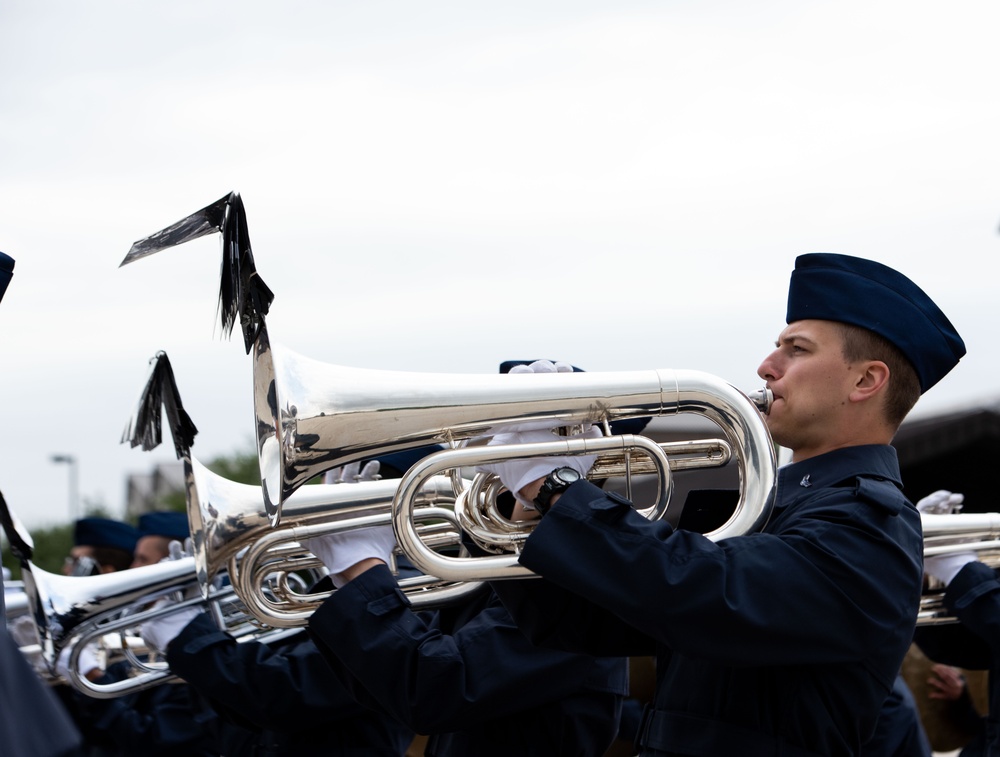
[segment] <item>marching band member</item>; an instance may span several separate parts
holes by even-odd
[[[616,737],[623,698],[627,693],[627,660],[622,657],[600,657],[535,647],[525,638],[492,590],[438,611],[414,611],[388,567],[396,541],[390,525],[313,538],[307,546],[325,563],[337,588],[312,616],[308,628],[338,678],[362,701],[379,707],[427,738],[425,754],[432,757],[497,756],[603,755]]]
[[[142,624],[141,634],[150,646],[165,652],[171,670],[205,697],[223,721],[223,753],[228,757],[308,757],[312,755],[331,757],[358,755],[401,757],[414,738],[413,732],[383,712],[358,703],[353,694],[337,680],[305,629],[283,640],[269,644],[254,640],[238,642],[232,635],[219,629],[207,613],[190,609]]]
[[[121,521],[100,517],[89,517],[76,520],[74,524],[74,544],[64,564],[63,571],[65,575],[82,576],[113,572],[129,568],[132,562],[134,549],[139,537],[139,531],[130,524]]]
[[[67,686],[58,687],[59,694],[84,737],[84,755],[96,757],[132,757],[189,755],[193,757],[216,757],[220,754],[215,733],[214,713],[200,704],[187,685],[163,685],[108,699],[90,697]],[[67,565],[70,571],[91,570],[106,572],[129,568],[135,546],[142,533],[129,524],[105,518],[84,518],[76,522],[73,551]],[[80,671],[96,684],[109,684],[125,679],[131,671],[131,663],[122,660],[103,671],[97,664],[97,657],[92,650],[82,649],[80,656]],[[67,646],[63,651],[57,664],[57,671],[65,677],[70,650]]]
[[[872,732],[912,639],[921,591],[923,546],[919,514],[902,493],[897,457],[889,441],[920,395],[947,374],[965,353],[964,343],[943,313],[920,288],[902,274],[872,261],[832,253],[799,256],[789,284],[787,326],[757,371],[775,396],[766,421],[775,442],[791,450],[792,462],[780,469],[771,519],[760,532],[712,542],[701,535],[644,519],[620,495],[605,493],[566,469],[523,478],[539,461],[524,461],[524,471],[512,466],[500,476],[519,501],[543,514],[518,560],[546,580],[494,582],[517,622],[538,644],[599,654],[658,655],[658,684],[653,705],[647,710],[638,740],[641,755],[793,755],[797,757],[857,755]]]
[[[207,699],[224,723],[222,731],[223,753],[228,757],[290,757],[366,755],[392,757],[403,755],[413,738],[413,732],[382,713],[359,704],[351,693],[337,680],[305,630],[279,642],[267,644],[254,640],[238,642],[233,636],[219,629],[207,613],[190,610],[142,625],[143,638],[151,645],[164,650],[172,671]]]
[[[139,535],[135,545],[131,567],[134,568],[157,563],[170,557],[169,546],[172,540],[183,543],[190,536],[190,528],[187,513],[179,511],[157,511],[141,514],[138,520],[138,529]]]

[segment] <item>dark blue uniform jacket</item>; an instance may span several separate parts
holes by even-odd
[[[890,695],[883,704],[873,737],[864,744],[861,753],[862,757],[931,757],[932,750],[921,720],[919,709],[911,691],[901,673],[897,677]]]
[[[518,623],[538,642],[598,654],[657,654],[657,690],[639,736],[643,755],[782,755],[794,757],[856,755],[871,734],[912,638],[921,591],[922,537],[919,514],[901,492],[895,450],[884,445],[845,448],[781,468],[774,510],[763,531],[713,542],[701,535],[643,519],[621,496],[605,493],[583,480],[571,486],[528,538],[520,562],[548,579],[517,581],[519,586],[499,589]]]
[[[200,614],[168,646],[168,659],[171,670],[193,686],[226,720],[252,732],[253,738],[248,742],[240,731],[226,730],[227,743],[223,753],[230,757],[236,754],[305,756],[402,755],[412,740],[413,732],[390,718],[361,705],[337,679],[305,631],[274,645],[253,641],[237,642],[232,636],[219,630],[207,614]]]
[[[58,688],[84,737],[84,753],[103,756],[132,757],[174,757],[180,754],[196,757],[216,757],[220,752],[215,714],[205,706],[186,684],[165,684],[109,699],[99,699],[88,696],[66,686]],[[111,665],[97,683],[108,684],[124,680],[133,669],[130,663],[124,661]]]
[[[628,689],[626,658],[603,658],[537,648],[528,641],[493,593],[486,590],[461,606],[434,612],[415,612],[388,569],[384,565],[365,572],[329,597],[310,620],[310,631],[336,671],[363,701],[373,701],[420,733],[430,736],[426,753],[435,757],[564,755],[600,756],[615,739],[622,701]]]

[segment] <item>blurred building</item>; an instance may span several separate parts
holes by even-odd
[[[126,482],[126,495],[125,518],[131,522],[135,521],[140,514],[164,509],[165,503],[179,500],[183,504],[185,496],[184,470],[181,462],[157,464],[149,473],[129,475]]]

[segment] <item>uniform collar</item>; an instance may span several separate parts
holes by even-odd
[[[779,491],[783,491],[786,497],[793,497],[794,493],[804,493],[810,489],[833,486],[860,476],[874,477],[891,481],[898,487],[902,486],[896,449],[888,445],[862,445],[839,449],[798,462],[788,464],[779,469],[778,476]]]

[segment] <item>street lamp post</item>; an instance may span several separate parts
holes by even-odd
[[[64,463],[68,465],[69,469],[69,513],[71,522],[75,522],[79,517],[78,465],[77,467],[77,460],[74,456],[67,454],[56,454],[51,456],[51,462],[56,463]]]

